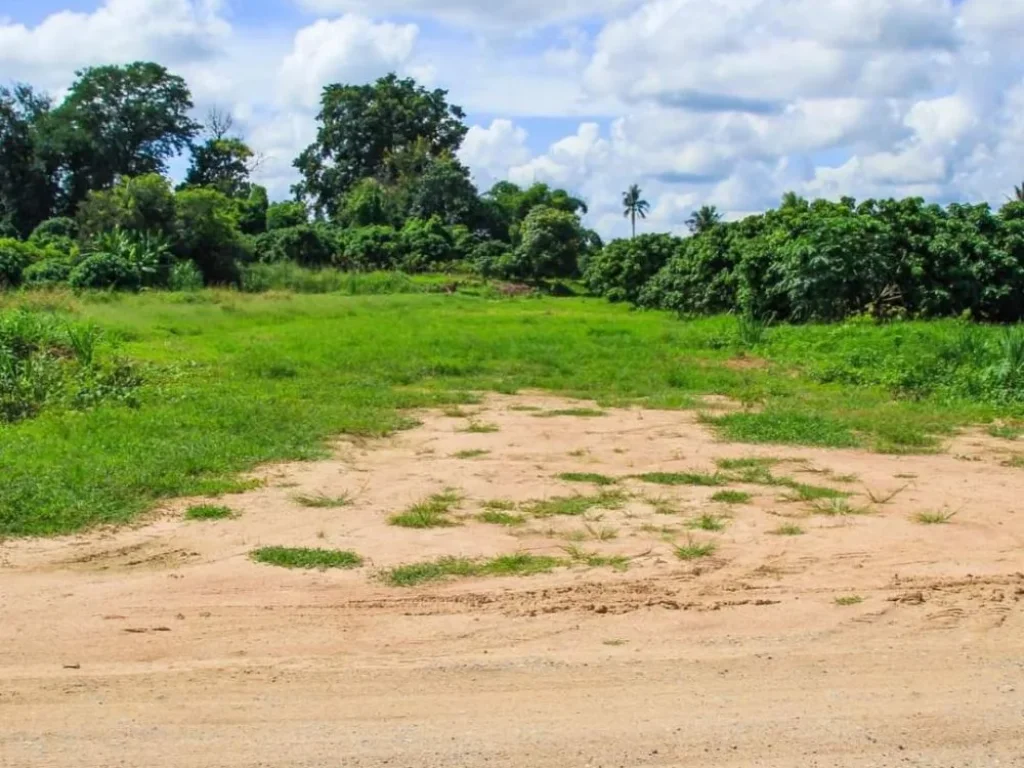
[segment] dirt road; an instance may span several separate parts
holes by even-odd
[[[264,488],[223,499],[238,515],[215,523],[182,520],[189,499],[174,503],[139,527],[51,540],[0,543],[0,766],[181,767],[201,766],[514,766],[518,768],[581,766],[1024,766],[1024,471],[1001,465],[1013,444],[978,436],[959,437],[943,456],[891,457],[860,452],[741,446],[717,442],[689,413],[623,410],[592,418],[541,415],[580,404],[539,397],[490,399],[470,415],[423,414],[423,426],[381,443],[340,442],[333,460],[263,469]],[[649,472],[715,471],[716,459],[774,458],[773,475],[851,492],[847,508],[796,502],[784,487],[731,481],[728,487],[752,494],[748,502],[728,505],[710,500],[721,487],[661,486],[620,478],[627,502],[579,517],[547,518],[509,529],[475,519],[487,499],[520,503],[597,490],[558,478],[564,472],[602,473],[617,478]],[[490,556],[517,551],[563,555],[567,547],[630,558],[627,571],[575,564],[530,577],[457,580],[401,589],[382,582],[380,569],[445,555]],[[353,549],[367,559],[352,571],[292,571],[253,563],[248,553],[266,544]],[[411,531],[386,524],[389,514],[446,487],[460,493],[459,527]],[[351,494],[354,503],[341,509],[308,509],[294,500],[300,493]],[[714,555],[685,563],[674,556],[675,545],[694,540],[715,542]],[[946,524],[922,525],[918,513],[956,511]],[[704,513],[726,524],[720,533],[690,526]],[[493,424],[495,432],[465,432],[468,422]],[[801,528],[803,535],[776,535],[781,523]]]

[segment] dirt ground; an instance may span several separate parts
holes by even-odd
[[[721,443],[688,412],[610,410],[598,417],[548,416],[552,410],[595,406],[540,395],[490,397],[464,414],[422,413],[422,426],[381,442],[339,441],[331,460],[264,468],[261,489],[221,499],[238,514],[224,521],[186,522],[182,513],[194,500],[178,500],[135,527],[65,538],[0,542],[0,766],[187,767],[196,766],[491,766],[495,767],[638,766],[1024,766],[1024,470],[1002,465],[1013,444],[973,433],[959,437],[939,456],[905,456]],[[595,509],[583,517],[544,518],[511,529],[475,520],[486,500],[533,501],[600,490],[560,479],[561,472],[589,472],[621,477],[650,472],[713,471],[719,458],[778,457],[774,474],[851,492],[850,507],[868,514],[828,516],[788,497],[786,487],[729,483],[753,495],[748,504],[728,505],[710,500],[722,488],[656,485],[631,478],[618,483],[630,497],[619,509]],[[401,589],[382,582],[381,569],[447,555],[486,557],[519,552],[564,556],[570,548],[630,558],[628,570],[577,565],[530,577],[470,578]],[[346,571],[293,571],[252,562],[250,551],[266,545],[352,549],[366,558],[363,567]],[[446,488],[459,492],[458,527],[423,530],[390,527],[388,516]],[[690,539],[719,545],[712,557],[686,562],[673,549]],[[296,494],[352,495],[345,508],[306,508]],[[691,531],[687,525],[704,512],[723,518],[722,532]],[[925,525],[914,519],[921,512],[955,513],[947,524]],[[804,536],[773,535],[781,524],[800,525]],[[470,423],[495,425],[497,432],[465,432]],[[466,459],[453,456],[472,449],[489,453]]]

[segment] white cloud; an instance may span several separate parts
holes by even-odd
[[[376,23],[358,15],[347,15],[334,20],[321,19],[299,31],[295,36],[293,48],[282,63],[279,75],[279,87],[283,101],[310,108],[318,103],[323,85],[335,82],[366,82],[400,68],[409,61],[418,37],[418,26],[411,24]]]
[[[520,165],[529,161],[531,154],[526,144],[528,132],[507,119],[495,119],[488,128],[476,125],[470,127],[459,153],[459,159],[470,168],[478,188],[483,191],[490,188],[495,182],[505,178],[510,167]]]

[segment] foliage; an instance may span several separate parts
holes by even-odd
[[[16,286],[21,283],[23,272],[32,262],[41,257],[39,250],[31,245],[12,238],[0,238],[0,288]]]
[[[346,194],[342,207],[337,217],[339,221],[351,227],[379,226],[392,224],[397,218],[396,203],[391,192],[376,179],[368,178],[358,181]]]
[[[50,249],[69,255],[73,254],[76,248],[75,241],[78,236],[78,228],[76,223],[73,219],[66,217],[54,217],[41,222],[32,232],[28,239],[29,243],[39,248]]]
[[[695,211],[687,218],[686,223],[687,227],[691,233],[699,235],[711,230],[721,222],[722,217],[718,210],[715,206],[704,205]]]
[[[374,225],[345,230],[341,237],[341,249],[336,260],[336,265],[349,269],[363,269],[368,270],[396,268],[401,260],[403,249],[398,232],[391,226]]]
[[[148,174],[143,176],[122,178],[111,190],[91,191],[79,208],[76,219],[80,237],[85,241],[116,229],[139,233],[149,232],[167,234],[172,231],[175,214],[175,196],[168,181],[160,174]]]
[[[199,188],[180,191],[175,195],[174,242],[174,252],[178,259],[193,261],[202,273],[207,283],[232,283],[237,281],[237,259],[242,251],[241,237],[238,229],[237,208],[231,199],[212,189]]]
[[[73,265],[65,259],[59,258],[46,258],[30,265],[23,271],[23,280],[25,285],[33,287],[52,286],[67,282]]]
[[[624,194],[623,192],[622,203],[624,210],[624,216],[630,219],[633,237],[636,237],[636,221],[637,217],[645,220],[650,208],[650,203],[642,198],[642,191],[638,185],[632,184]]]
[[[308,223],[308,212],[304,203],[293,201],[273,203],[269,205],[266,212],[266,231],[271,231],[300,226]]]
[[[245,200],[239,200],[239,228],[242,233],[248,235],[257,235],[266,231],[267,227],[269,207],[268,194],[265,187],[253,184],[250,188],[248,195]]]
[[[401,264],[404,270],[410,272],[426,271],[432,266],[449,261],[453,254],[453,244],[451,234],[439,217],[435,216],[427,220],[412,218],[408,219],[399,234],[401,246],[404,253]]]
[[[392,73],[368,85],[329,85],[324,88],[318,122],[317,138],[294,162],[303,178],[294,190],[300,199],[308,201],[316,211],[332,217],[336,216],[347,192],[361,179],[376,178],[393,181],[388,175],[387,160],[417,142],[425,142],[431,157],[458,150],[468,129],[462,122],[464,114],[461,108],[448,104],[446,91],[438,89],[430,91],[419,86],[411,79],[401,79]]]
[[[181,261],[174,264],[171,269],[168,281],[168,288],[173,291],[196,291],[202,288],[204,284],[203,274],[195,263],[191,261]]]
[[[210,187],[230,197],[239,197],[250,188],[248,182],[251,162],[254,156],[252,149],[240,139],[221,136],[216,136],[193,148],[191,164],[186,173],[184,184],[189,187]]]
[[[50,110],[50,98],[35,92],[28,85],[17,85],[10,89],[0,85],[0,236],[8,235],[26,237],[41,222],[49,217],[56,204],[58,189],[57,173],[53,160],[44,156],[45,137],[40,136],[39,125]]]
[[[305,224],[284,228],[276,228],[256,237],[254,241],[254,257],[259,261],[267,263],[290,261],[302,266],[314,267],[332,264],[340,248],[337,231],[322,223]]]
[[[477,192],[471,180],[469,170],[452,155],[445,153],[438,157],[431,157],[412,186],[408,210],[409,217],[427,220],[436,217],[446,225],[471,224],[477,208]]]
[[[584,233],[575,214],[544,206],[537,206],[531,210],[523,222],[518,246],[502,261],[500,268],[505,277],[533,282],[548,279],[576,276],[578,270],[578,261],[584,250]]]
[[[584,279],[589,289],[614,301],[637,302],[644,286],[681,248],[683,241],[670,235],[658,234],[649,234],[628,240],[624,239],[614,241],[593,255],[587,266]]]
[[[107,289],[138,290],[142,284],[142,274],[123,254],[109,251],[98,251],[86,257],[69,272],[68,283],[74,289]]]

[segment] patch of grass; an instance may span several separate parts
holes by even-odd
[[[533,414],[537,418],[569,417],[592,418],[601,417],[607,415],[605,411],[589,408],[582,407],[578,408],[558,409]]]
[[[743,470],[757,468],[768,468],[779,463],[779,459],[772,458],[746,457],[747,458],[727,459],[720,459],[716,460],[716,465],[721,469],[725,471]]]
[[[921,512],[914,516],[914,520],[919,523],[927,525],[941,525],[950,523],[957,513],[956,511],[943,510],[939,511]]]
[[[790,523],[781,525],[777,528],[770,532],[772,535],[785,536],[797,536],[802,535],[806,532],[801,527],[795,524]]]
[[[600,541],[609,541],[618,538],[618,529],[607,526],[603,526],[597,527],[587,524],[585,528],[592,539]]]
[[[400,566],[383,572],[385,582],[393,586],[410,587],[425,583],[454,577],[523,576],[550,572],[563,563],[559,558],[518,553],[511,555],[506,555],[487,560],[478,560],[456,557],[444,557],[431,561]]]
[[[690,561],[708,557],[714,554],[718,548],[713,542],[699,542],[691,538],[685,544],[675,546],[675,553],[678,558],[685,561]]]
[[[1002,439],[1014,441],[1019,439],[1024,433],[1024,425],[1015,424],[999,424],[990,426],[987,431],[990,436]]]
[[[591,496],[580,495],[565,497],[554,497],[549,499],[536,501],[526,506],[526,511],[537,517],[566,516],[581,516],[594,508],[616,509],[621,507],[627,497],[620,492],[609,491]]]
[[[324,494],[317,494],[315,495],[297,495],[293,497],[294,501],[302,506],[310,508],[339,508],[347,506],[351,503],[351,496],[348,494],[342,494],[338,496],[328,496]]]
[[[571,482],[589,483],[601,486],[607,486],[615,484],[618,480],[601,474],[595,473],[568,472],[558,475],[558,478],[564,481]]]
[[[507,512],[490,510],[486,510],[478,515],[477,519],[485,523],[510,527],[517,527],[525,524],[526,520],[524,516]]]
[[[495,499],[484,502],[483,507],[485,510],[492,511],[512,511],[516,510],[518,505],[513,501],[505,499]]]
[[[454,458],[461,459],[469,459],[478,458],[490,454],[490,451],[481,449],[476,449],[474,450],[465,450],[457,452],[453,455]]]
[[[835,598],[835,604],[839,606],[852,606],[860,604],[864,602],[863,597],[853,595],[851,596],[842,596]]]
[[[791,489],[791,493],[786,496],[790,501],[812,502],[822,500],[840,500],[848,498],[851,494],[847,492],[827,487],[810,485],[796,482],[782,483]]]
[[[879,505],[885,505],[889,503],[910,486],[908,484],[891,491],[877,493],[865,487],[865,490],[872,503]]]
[[[575,564],[583,564],[589,567],[610,567],[621,571],[627,569],[630,561],[628,557],[620,555],[603,555],[599,553],[585,550],[575,545],[567,545],[562,548],[569,557],[570,561]]]
[[[687,527],[694,529],[698,529],[711,532],[720,532],[725,530],[726,524],[721,518],[710,514],[704,514],[696,518],[687,522]]]
[[[536,406],[520,405],[514,405],[509,408],[510,411],[521,412],[535,412],[543,410]]]
[[[423,529],[427,528],[452,527],[459,524],[449,518],[448,514],[458,503],[462,498],[454,492],[447,491],[443,493],[433,495],[424,501],[414,505],[404,512],[393,515],[389,518],[389,524],[401,527]]]
[[[254,560],[261,563],[287,568],[300,569],[333,569],[337,568],[348,569],[362,565],[363,559],[357,554],[351,551],[302,548],[270,547],[264,547],[254,551],[251,555]]]
[[[711,487],[720,486],[726,484],[726,478],[722,475],[717,473],[713,474],[688,472],[684,473],[654,472],[632,476],[646,483],[674,486],[698,486]]]
[[[1014,455],[1001,462],[1001,465],[1012,468],[1024,468],[1024,455],[1017,454],[1019,455]]]
[[[711,498],[712,501],[717,502],[736,505],[749,503],[752,499],[752,495],[746,492],[733,490],[723,490],[715,493]]]
[[[578,449],[568,453],[569,457],[580,458],[587,456],[589,452],[587,449]]]
[[[675,501],[671,499],[663,497],[647,497],[644,501],[653,507],[656,514],[663,515],[678,515],[680,511]]]
[[[189,507],[185,514],[186,518],[192,520],[218,520],[232,517],[234,514],[232,509],[226,506],[203,504]]]
[[[443,409],[442,413],[447,417],[452,418],[468,418],[473,414],[470,412],[465,410],[458,406],[451,406]]]
[[[496,424],[482,422],[472,421],[469,425],[460,431],[464,433],[477,434],[487,434],[499,432],[500,428]]]
[[[843,498],[819,498],[811,503],[811,508],[814,514],[833,517],[859,516],[869,514],[869,510],[864,507],[853,507],[847,499]]]
[[[860,442],[848,424],[837,418],[816,414],[774,409],[769,408],[759,412],[731,413],[719,416],[705,416],[704,420],[719,429],[725,438],[741,442],[786,444],[838,448],[857,447]]]

